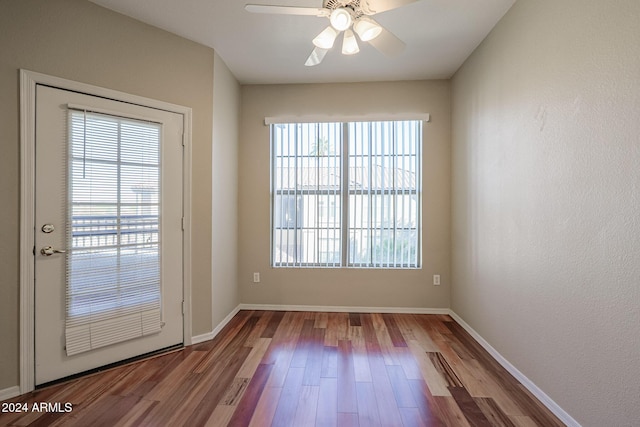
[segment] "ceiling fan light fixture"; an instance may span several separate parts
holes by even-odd
[[[374,39],[379,36],[382,31],[382,27],[376,22],[372,19],[363,15],[354,25],[354,29],[362,41],[369,41]]]
[[[345,31],[342,49],[342,54],[347,55],[352,55],[358,53],[360,49],[359,48],[354,32],[350,29]]]
[[[336,38],[338,33],[332,26],[328,26],[317,36],[312,41],[315,46],[319,48],[325,49],[329,49],[333,47]]]
[[[343,31],[349,28],[353,21],[352,14],[348,9],[344,8],[338,8],[333,10],[330,16],[330,21],[331,25],[335,30],[339,31]]]

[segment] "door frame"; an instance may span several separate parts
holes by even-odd
[[[192,320],[191,313],[191,220],[192,156],[191,148],[192,134],[192,112],[191,108],[61,78],[21,69],[20,74],[20,145],[21,149],[20,222],[20,394],[27,393],[35,389],[35,246],[35,164],[36,86],[40,84],[56,88],[167,111],[183,115],[183,143],[184,147],[183,166],[183,293],[183,338],[185,346],[191,345]]]

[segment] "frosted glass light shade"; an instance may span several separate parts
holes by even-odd
[[[352,23],[352,15],[347,9],[343,8],[338,8],[333,11],[330,16],[330,22],[334,29],[338,31],[343,31],[350,27]]]
[[[362,41],[368,41],[372,40],[378,36],[382,31],[382,27],[376,22],[372,19],[365,16],[362,16],[354,25],[354,29]]]
[[[317,36],[313,39],[313,43],[316,47],[324,49],[329,49],[333,47],[336,38],[338,33],[332,26],[328,26]]]
[[[359,47],[355,35],[351,29],[345,31],[342,49],[342,53],[345,55],[351,55],[355,54],[359,52]]]

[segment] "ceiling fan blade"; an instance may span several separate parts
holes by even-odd
[[[328,49],[318,48],[320,47],[315,47],[314,49],[308,58],[305,63],[305,66],[313,66],[317,65],[322,62],[322,61],[324,57],[328,51]]]
[[[403,52],[406,46],[406,44],[396,36],[392,33],[383,27],[382,28],[382,32],[377,37],[373,39],[368,42],[375,48],[384,54],[388,56],[396,56]]]
[[[372,15],[383,12],[395,9],[415,2],[420,0],[361,0],[361,8],[364,13],[368,15]]]
[[[273,14],[294,15],[315,16],[322,17],[329,16],[330,12],[328,9],[320,8],[295,7],[289,6],[258,5],[256,4],[248,4],[244,6],[246,11],[253,13]]]

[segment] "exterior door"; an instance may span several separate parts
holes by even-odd
[[[36,92],[35,237],[35,384],[39,385],[126,359],[183,343],[183,220],[183,115],[64,90],[38,84]]]

